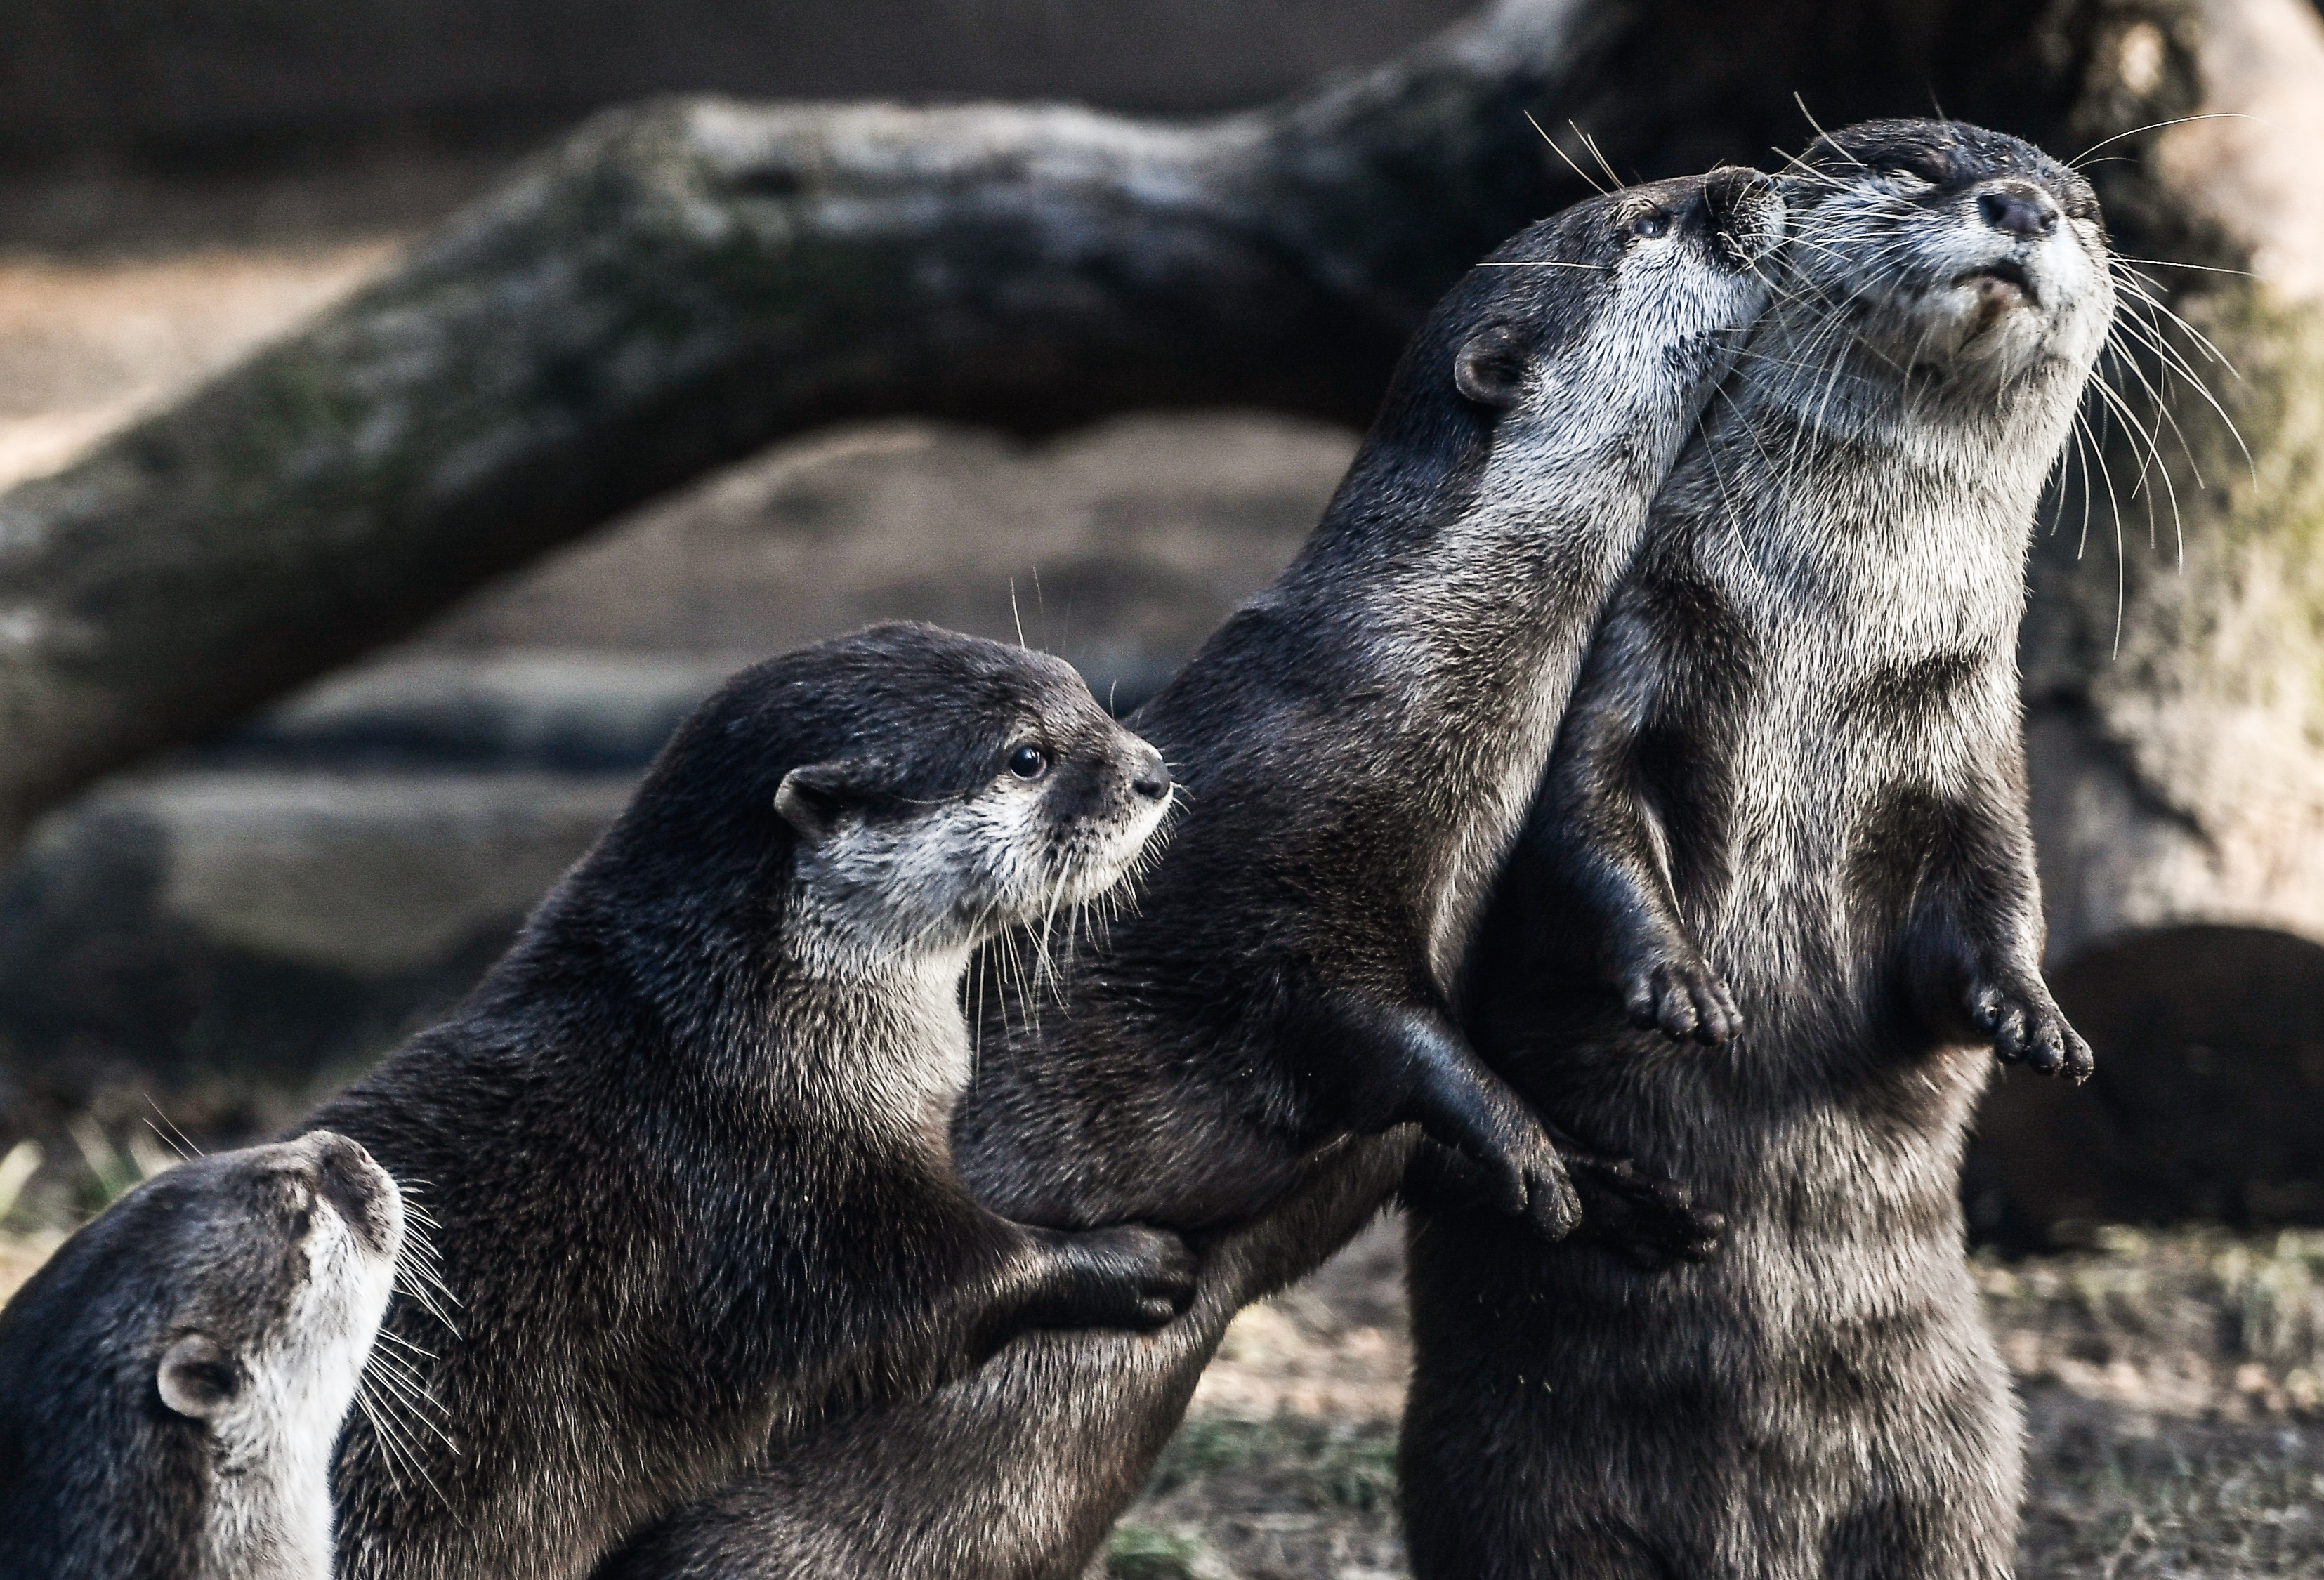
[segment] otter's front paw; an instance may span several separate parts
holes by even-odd
[[[1674,1181],[1643,1175],[1628,1161],[1569,1151],[1566,1162],[1583,1204],[1582,1235],[1618,1252],[1640,1268],[1654,1270],[1679,1261],[1702,1262],[1716,1254],[1727,1223],[1721,1213],[1695,1204],[1689,1192]]]
[[[2043,984],[2037,978],[1981,978],[1971,985],[1967,1002],[1972,1024],[1991,1038],[1997,1057],[2005,1063],[2024,1062],[2043,1075],[2067,1075],[2077,1082],[2086,1080],[2094,1070],[2094,1059],[2089,1045],[2072,1028]]]
[[[1659,1029],[1672,1038],[1713,1045],[1726,1042],[1742,1029],[1742,1016],[1729,988],[1701,956],[1690,951],[1681,953],[1664,952],[1630,968],[1624,975],[1622,985],[1626,1009],[1633,1024],[1643,1029]]]
[[[1582,1207],[1560,1150],[1534,1115],[1513,1092],[1490,1092],[1474,1114],[1462,1114],[1462,1124],[1433,1137],[1456,1153],[1463,1162],[1462,1171],[1492,1206],[1508,1216],[1525,1217],[1545,1239],[1560,1240],[1572,1232],[1582,1220]]]
[[[1142,1225],[1123,1225],[1074,1235],[1074,1249],[1084,1263],[1089,1291],[1088,1302],[1079,1313],[1082,1326],[1151,1329],[1172,1320],[1190,1306],[1196,1291],[1199,1259],[1176,1234]]]
[[[1555,1242],[1574,1231],[1583,1217],[1581,1200],[1557,1148],[1530,1125],[1529,1132],[1497,1155],[1482,1161],[1495,1181],[1495,1191],[1505,1212],[1526,1218],[1541,1236]]]

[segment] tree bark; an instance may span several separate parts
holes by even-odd
[[[1578,122],[1626,180],[1775,156],[1822,123],[1941,110],[2028,136],[2064,154],[2116,136],[2090,169],[2127,253],[2259,272],[2260,279],[2154,268],[2170,303],[2214,335],[2244,376],[2209,375],[2258,462],[2250,471],[2189,385],[2166,395],[2193,461],[2163,440],[2188,549],[2181,574],[2168,514],[2149,552],[2143,498],[2128,501],[2122,655],[2116,659],[2110,517],[2078,562],[2079,501],[2038,553],[2026,651],[2040,823],[2058,952],[2178,919],[2257,921],[2324,933],[2324,323],[2318,315],[2324,178],[2317,15],[2299,0],[1769,0],[1748,16],[1710,0],[1508,0],[1397,63],[1250,115],[1180,126],[1056,108],[768,108],[696,99],[607,115],[520,171],[373,288],[65,472],[0,500],[0,850],[37,814],[106,771],[192,738],[420,622],[475,585],[708,468],[820,423],[903,412],[1045,431],[1133,407],[1253,403],[1357,422],[1367,415],[1410,325],[1461,269],[1501,236],[1584,192]],[[2248,105],[2264,117],[2123,135],[2156,120]],[[2126,492],[2139,466],[2116,441],[2107,464]]]
[[[2154,432],[2153,451],[2118,422],[2088,463],[2070,461],[2057,530],[2040,544],[2024,648],[2037,833],[2052,921],[2052,957],[2062,961],[2134,932],[2194,923],[2259,924],[2324,940],[2324,25],[2304,0],[2200,0],[2126,17],[2104,51],[2080,128],[2100,136],[2107,102],[2158,80],[2151,103],[2176,114],[2214,116],[2170,128],[2145,151],[2113,223],[2124,253],[2168,262],[2144,270],[2163,299],[2218,348],[2216,363],[2188,336],[2163,331],[2197,379],[2138,349],[2135,371],[2114,381],[2129,396],[2130,419]],[[2131,303],[2129,316],[2158,324],[2154,310]]]

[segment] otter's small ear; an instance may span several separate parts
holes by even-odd
[[[179,1338],[161,1356],[156,1382],[162,1401],[173,1412],[204,1420],[219,1413],[235,1400],[244,1383],[241,1368],[221,1346],[205,1335],[194,1334]]]
[[[1524,339],[1517,330],[1508,324],[1496,324],[1482,329],[1468,338],[1454,354],[1453,377],[1462,396],[1481,405],[1502,409],[1513,405],[1523,384],[1527,362]]]
[[[804,843],[814,845],[824,840],[844,813],[862,800],[862,787],[870,778],[869,765],[851,759],[801,766],[787,773],[777,792],[773,805]]]

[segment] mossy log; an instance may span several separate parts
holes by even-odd
[[[2324,26],[2304,0],[1765,1],[1748,14],[1704,0],[1507,0],[1404,60],[1248,115],[1174,125],[1050,107],[765,107],[697,99],[609,115],[524,167],[367,290],[79,462],[0,498],[0,842],[99,775],[219,724],[420,622],[470,588],[716,464],[816,425],[881,414],[929,414],[1042,432],[1132,407],[1242,404],[1361,421],[1417,315],[1497,238],[1587,190],[1581,126],[1626,179],[1778,156],[1822,123],[1938,109],[2022,133],[2065,154],[2112,139],[2090,167],[2122,244],[2237,368],[2166,381],[2159,470],[2117,435],[2103,449],[2126,510],[2122,555],[2103,499],[2082,554],[2078,471],[2038,551],[2025,650],[2038,811],[2059,950],[2180,920],[2257,922],[2324,937]],[[2236,420],[2251,464],[2207,404],[2214,395]],[[2259,117],[2140,129],[2219,112]]]

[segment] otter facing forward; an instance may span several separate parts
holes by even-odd
[[[1420,1575],[1995,1580],[2012,1572],[2020,1474],[2020,1421],[1965,1266],[1957,1180],[1965,1129],[1995,1054],[2080,1076],[2089,1061],[2040,978],[2041,913],[2026,816],[2015,653],[2031,519],[2111,322],[2112,289],[2096,199],[2083,179],[2017,140],[1953,124],[1870,123],[1819,142],[1785,186],[1794,230],[1777,271],[1783,303],[1764,320],[1720,406],[1658,499],[1637,562],[1608,608],[1533,816],[1481,939],[1470,1022],[1482,1049],[1550,1114],[1655,1168],[1680,1173],[1729,1214],[1729,1246],[1717,1262],[1646,1275],[1587,1245],[1542,1246],[1474,1212],[1425,1215],[1412,1235],[1416,1366],[1401,1458],[1413,1560]]]
[[[1159,824],[1171,784],[1156,752],[1111,720],[1062,661],[921,627],[887,626],[789,655],[741,674],[678,730],[621,819],[542,905],[454,1022],[418,1038],[313,1118],[360,1140],[401,1176],[432,1181],[448,1319],[405,1300],[388,1317],[429,1396],[400,1432],[352,1422],[336,1464],[343,1576],[516,1580],[576,1573],[641,1520],[707,1487],[824,1409],[925,1391],[1028,1327],[1165,1321],[1192,1290],[1192,1263],[1175,1237],[1133,1226],[1071,1236],[1009,1223],[974,1202],[951,1169],[944,1127],[971,1060],[958,989],[968,954],[999,929],[1087,902],[1115,884]]]
[[[1585,202],[1513,239],[1446,296],[1402,360],[1379,418],[1315,534],[1275,586],[1233,617],[1133,722],[1185,768],[1191,798],[1137,913],[1065,964],[1062,1008],[999,1016],[954,1136],[972,1185],[1010,1214],[1053,1224],[1137,1218],[1231,1232],[1207,1256],[1195,1312],[1147,1341],[1091,1334],[1035,1337],[932,1401],[820,1431],[636,1546],[614,1566],[621,1575],[1029,1577],[1077,1575],[1150,1468],[1233,1311],[1313,1267],[1364,1222],[1392,1189],[1413,1138],[1351,1139],[1410,1123],[1480,1162],[1520,1234],[1570,1227],[1576,1195],[1670,1251],[1699,1250],[1710,1226],[1676,1198],[1545,1134],[1456,1029],[1452,980],[1482,897],[1527,804],[1602,597],[1629,557],[1649,500],[1766,296],[1755,261],[1780,235],[1781,207],[1763,176],[1730,170]]]
[[[291,1142],[189,1161],[134,1189],[64,1245],[0,1312],[0,1575],[51,1580],[324,1580],[330,1575],[329,1457],[388,1302],[405,1226],[397,1185],[353,1142],[320,1131]]]

